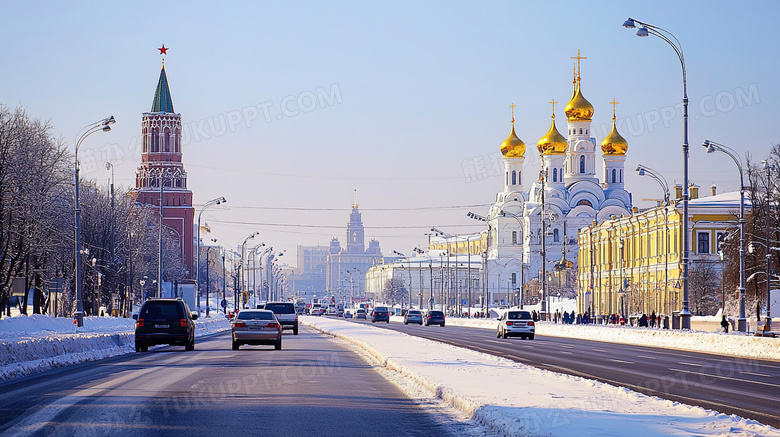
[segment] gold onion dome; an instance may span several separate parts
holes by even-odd
[[[614,108],[613,110],[613,126],[611,132],[603,139],[601,146],[603,154],[609,156],[622,156],[626,154],[628,147],[628,143],[618,132],[616,128],[616,118],[614,114]]]
[[[509,158],[519,158],[524,156],[526,149],[526,144],[515,134],[514,123],[509,137],[501,144],[500,150],[504,157]]]
[[[587,121],[591,121],[594,111],[592,104],[585,99],[582,94],[580,85],[578,81],[574,95],[565,108],[565,113],[569,122]]]
[[[555,117],[553,113],[551,126],[547,134],[538,141],[537,146],[541,155],[557,155],[566,154],[568,146],[566,138],[561,135],[555,124]]]

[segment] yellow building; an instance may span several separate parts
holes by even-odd
[[[578,236],[579,252],[578,275],[578,312],[596,315],[617,313],[623,315],[652,313],[668,315],[682,309],[682,202],[675,205],[660,206],[639,212],[635,209],[632,215],[610,218],[581,229]],[[720,241],[736,226],[739,213],[739,192],[733,192],[715,195],[702,198],[698,198],[698,187],[692,186],[689,207],[689,228],[691,244],[689,274],[701,263],[712,263],[720,276],[722,264],[718,255]],[[750,207],[746,200],[746,210]]]

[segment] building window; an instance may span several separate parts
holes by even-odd
[[[517,244],[517,231],[512,231],[512,244],[515,245]]]
[[[516,288],[517,280],[517,275],[516,273],[512,273],[511,275],[511,279],[512,289]]]
[[[583,174],[585,173],[585,159],[584,155],[581,155],[580,158],[580,173]]]
[[[581,127],[579,130],[580,135],[581,134],[583,133],[583,129]]]
[[[509,185],[509,172],[507,172],[505,173],[506,179],[506,185]]]
[[[697,235],[698,249],[697,253],[706,254],[710,253],[710,249],[709,232],[698,232]]]
[[[158,132],[156,128],[152,128],[152,152],[159,152],[159,136]]]
[[[558,173],[557,168],[554,168],[553,171],[553,182],[557,182],[557,177]]]
[[[554,229],[553,232],[553,241],[556,243],[560,241],[559,229]]]
[[[612,172],[612,183],[616,183],[617,181],[617,173],[616,169],[613,169]]]
[[[512,185],[516,185],[516,172],[514,169],[512,172]]]

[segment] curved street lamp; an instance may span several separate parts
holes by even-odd
[[[201,238],[200,236],[201,220],[202,213],[209,207],[215,205],[219,205],[226,202],[226,198],[223,196],[210,200],[204,204],[198,214],[197,237],[196,242],[197,246],[196,259],[196,285],[197,307],[198,314],[200,314],[200,293],[199,289],[200,283],[199,279],[200,267],[200,248]],[[207,301],[207,307],[209,304]]]
[[[665,266],[664,271],[664,293],[666,301],[666,309],[668,310],[669,301],[668,284],[668,265],[669,243],[668,214],[667,208],[669,204],[669,188],[668,183],[664,177],[657,172],[639,163],[635,169],[639,176],[649,176],[658,182],[664,191],[664,210],[663,208],[665,227],[665,249],[664,262]],[[621,236],[620,246],[621,250],[621,279],[620,288],[624,293],[623,269],[623,260],[622,255],[623,240]]]
[[[683,308],[680,314],[682,329],[690,329],[689,292],[688,282],[689,260],[689,237],[688,233],[689,197],[689,178],[688,171],[689,163],[688,116],[687,75],[682,47],[679,41],[672,33],[661,28],[629,17],[622,25],[627,28],[635,28],[639,25],[636,35],[642,37],[653,35],[667,42],[675,51],[681,63],[683,87],[683,163],[683,255],[682,259],[683,269]]]
[[[767,160],[763,160],[761,165],[766,172],[767,188],[767,197],[765,218],[766,236],[766,268],[765,273],[767,277],[766,291],[767,293],[767,306],[765,322],[768,331],[772,330],[771,323],[771,292],[770,269],[771,257],[770,234],[770,201],[769,203],[771,187],[771,172],[776,169],[776,165],[770,164]]]
[[[110,124],[116,123],[114,117],[110,116],[99,121],[91,124],[82,129],[83,132],[77,140],[75,148],[75,169],[74,173],[75,181],[75,206],[74,210],[75,222],[75,276],[76,302],[77,306],[75,316],[78,327],[82,327],[84,313],[83,309],[82,288],[81,242],[80,233],[80,190],[79,167],[78,152],[83,140],[88,136],[98,131],[107,132],[111,130]]]
[[[731,157],[734,162],[737,166],[740,174],[740,205],[739,226],[740,238],[739,253],[740,257],[739,264],[740,279],[739,292],[740,297],[739,306],[738,331],[742,332],[747,332],[747,323],[745,311],[745,302],[746,298],[745,293],[746,284],[745,261],[745,234],[744,199],[745,195],[744,174],[741,160],[736,152],[732,149],[722,144],[705,139],[701,146],[706,147],[707,153],[712,153],[719,151],[724,153]]]

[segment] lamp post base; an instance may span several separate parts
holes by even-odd
[[[681,324],[679,328],[689,330],[691,329],[691,313],[687,311],[684,311],[680,313],[680,319]]]
[[[74,315],[74,319],[76,320],[78,328],[79,327],[83,327],[84,325],[83,318],[84,314],[83,311],[77,311]]]
[[[741,332],[747,332],[747,319],[744,317],[742,317],[737,319],[738,331]]]

